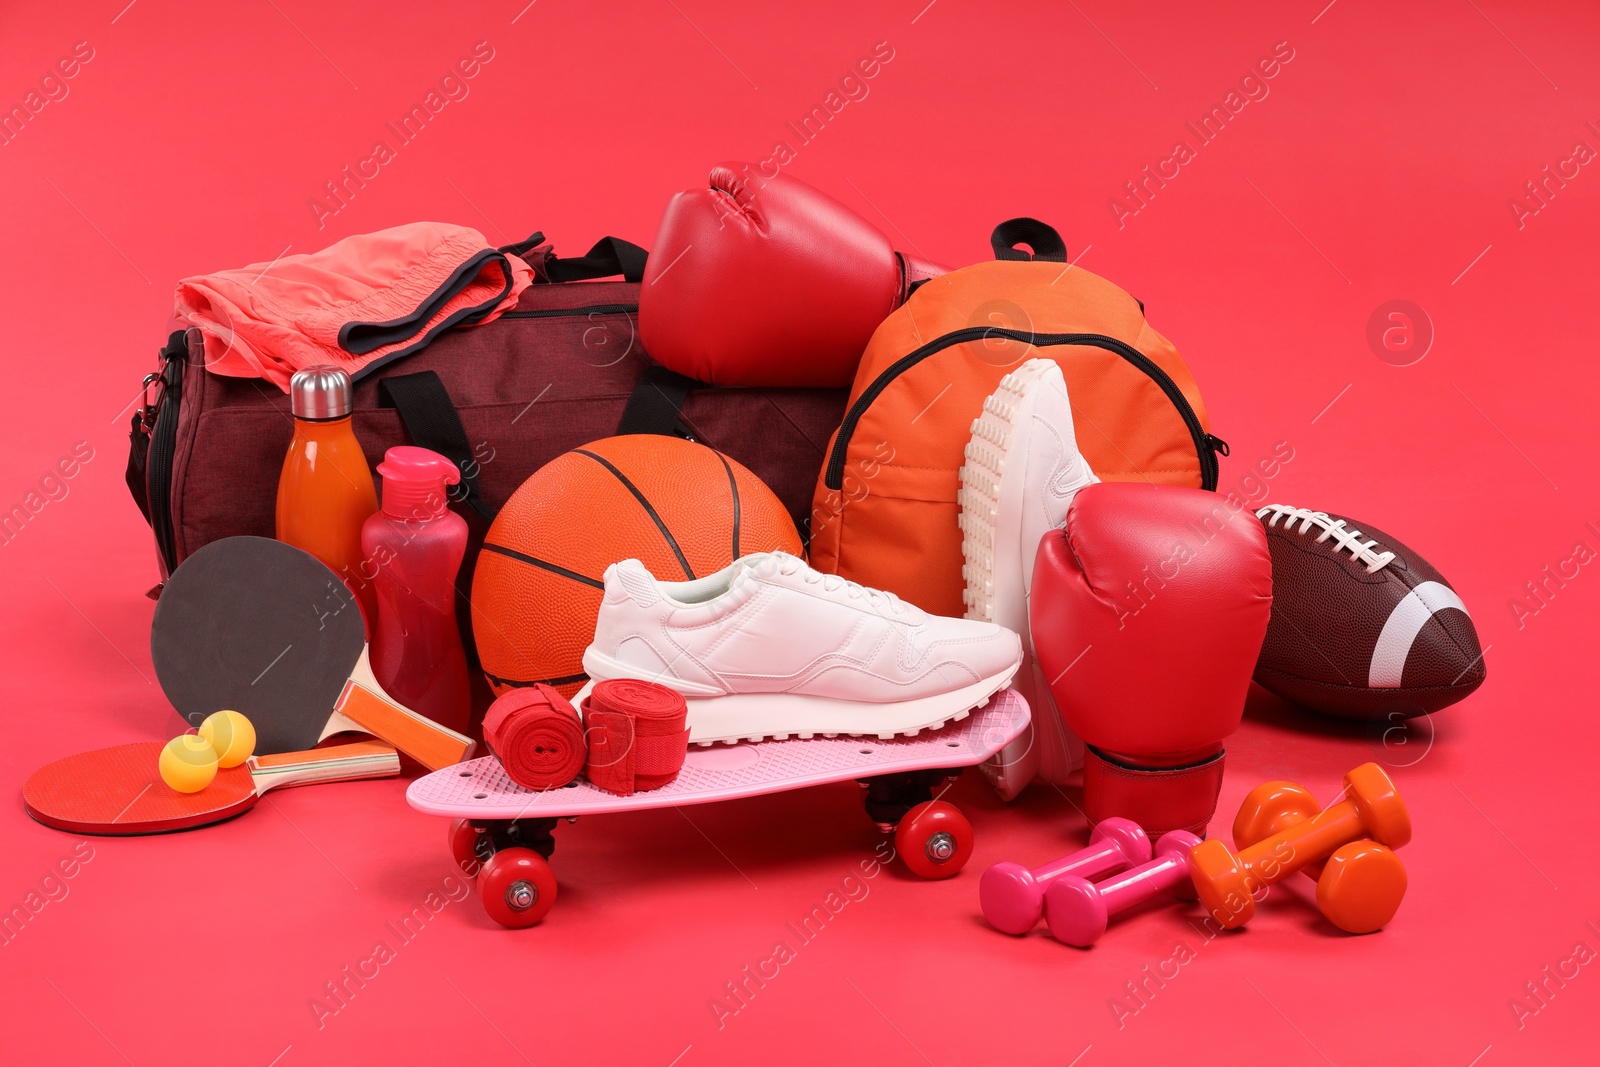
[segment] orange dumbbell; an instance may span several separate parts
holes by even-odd
[[[1369,837],[1393,850],[1410,841],[1411,827],[1405,805],[1389,776],[1374,762],[1356,767],[1345,776],[1348,798],[1235,852],[1217,838],[1204,841],[1191,852],[1188,861],[1195,889],[1211,916],[1225,928],[1234,929],[1244,925],[1255,915],[1254,893],[1309,865],[1329,859],[1343,846]]]
[[[1309,862],[1300,871],[1317,882],[1317,905],[1326,919],[1345,932],[1360,934],[1375,932],[1387,925],[1397,911],[1408,885],[1405,867],[1393,850],[1369,839],[1341,845],[1326,862]],[[1244,849],[1315,816],[1321,809],[1314,796],[1300,785],[1284,781],[1272,781],[1256,787],[1245,798],[1233,826],[1234,847]]]

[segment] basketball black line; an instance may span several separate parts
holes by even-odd
[[[589,680],[589,676],[584,673],[547,679],[525,680],[517,680],[502,678],[486,671],[482,672],[492,685],[519,688],[529,687],[540,684],[548,685],[553,687],[570,684],[584,683]]]
[[[572,452],[589,457],[599,463],[614,476],[634,497],[657,527],[663,538],[678,560],[687,578],[691,580],[696,578],[684,554],[664,522],[651,504],[638,488],[616,467],[605,458],[595,453],[579,448]]]
[[[604,581],[594,579],[559,566],[496,544],[485,542],[482,547],[484,551],[491,551],[545,570],[558,575],[598,589],[604,590]]]
[[[740,557],[740,532],[741,516],[740,499],[735,476],[727,459],[721,452],[716,452],[717,457],[722,463],[728,476],[733,510],[732,537],[732,558],[736,560]]]

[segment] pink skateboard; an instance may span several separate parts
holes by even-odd
[[[752,742],[689,748],[680,776],[666,787],[621,798],[582,781],[539,793],[512,783],[492,755],[436,771],[412,782],[406,800],[420,812],[451,817],[450,850],[466,874],[478,877],[480,897],[489,915],[504,926],[521,927],[537,923],[554,905],[557,887],[547,861],[554,848],[552,832],[557,820],[585,815],[699,804],[850,780],[863,785],[866,811],[882,832],[895,834],[896,849],[913,872],[927,879],[955,875],[971,856],[973,835],[969,822],[954,806],[932,796],[965,768],[982,763],[1023,731],[1030,718],[1024,698],[1007,688],[965,718],[919,735],[889,739],[839,737]]]

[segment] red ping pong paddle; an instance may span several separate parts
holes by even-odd
[[[399,704],[380,687],[370,667],[362,619],[355,598],[342,580],[319,560],[298,548],[267,538],[240,535],[211,542],[188,557],[164,585],[154,613],[151,643],[153,665],[166,696],[192,727],[222,708],[239,711],[249,718],[257,731],[257,754],[309,750],[331,734],[355,729],[381,738],[432,770],[469,759],[475,746],[470,738],[440,725]]]
[[[401,768],[396,750],[381,742],[369,741],[294,753],[252,757],[240,766],[219,769],[214,782],[196,793],[179,793],[159,778],[158,760],[164,745],[160,742],[143,742],[80,753],[49,764],[32,773],[23,786],[24,806],[30,816],[46,826],[74,833],[121,836],[173,832],[212,824],[236,817],[254,806],[261,795],[274,788],[312,783],[395,776]]]

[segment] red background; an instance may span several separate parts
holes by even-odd
[[[0,1039],[10,1060],[86,1063],[623,1062],[1112,1063],[1183,1049],[1269,1062],[1549,1063],[1591,1058],[1600,974],[1562,961],[1600,951],[1597,856],[1575,831],[1593,817],[1596,567],[1580,566],[1521,617],[1511,606],[1546,569],[1599,549],[1592,324],[1600,170],[1585,165],[1521,224],[1508,202],[1583,142],[1600,149],[1599,11],[1587,4],[1306,2],[1225,5],[981,4],[968,1],[760,5],[674,0],[621,3],[109,2],[15,5],[0,19],[0,105],[13,106],[80,40],[94,56],[0,153],[6,246],[0,288],[8,354],[0,506],[19,504],[80,441],[94,456],[1,550],[6,744],[0,747],[0,908],[21,905],[75,843],[27,820],[16,797],[31,768],[74,750],[177,733],[148,662],[152,542],[122,483],[127,411],[164,335],[174,280],[422,217],[467,223],[504,242],[541,228],[573,255],[606,232],[648,244],[664,201],[724,157],[759,160],[881,40],[895,55],[787,169],[876,220],[903,246],[952,265],[983,259],[994,222],[1025,213],[1054,222],[1081,263],[1135,293],[1196,371],[1218,433],[1233,445],[1222,486],[1233,487],[1281,441],[1295,454],[1269,483],[1270,498],[1365,517],[1426,553],[1474,610],[1490,679],[1468,702],[1395,735],[1314,720],[1257,691],[1233,741],[1217,831],[1253,783],[1287,776],[1331,796],[1346,768],[1372,758],[1389,764],[1414,811],[1410,896],[1390,930],[1366,938],[1339,937],[1316,917],[1304,879],[1282,888],[1245,933],[1205,941],[1194,909],[1165,908],[1119,923],[1092,952],[994,934],[976,911],[977,872],[1001,858],[1040,863],[1081,843],[1075,793],[1041,790],[1004,809],[972,775],[954,793],[978,828],[978,856],[958,879],[927,885],[889,867],[720,1028],[708,1004],[856,867],[877,841],[849,785],[676,812],[587,819],[558,833],[562,901],[543,927],[513,933],[491,926],[474,900],[451,904],[403,945],[388,926],[445,885],[444,823],[407,808],[401,780],[288,791],[235,823],[183,836],[92,842],[92,859],[0,951]],[[495,58],[321,230],[308,203],[481,40]],[[1197,157],[1120,227],[1108,203],[1284,40],[1294,57]],[[1421,306],[1435,334],[1426,358],[1403,368],[1378,358],[1365,336],[1374,308],[1396,298]],[[383,939],[395,957],[320,1026],[309,1002]],[[1140,1006],[1124,989],[1182,943],[1194,957]]]

